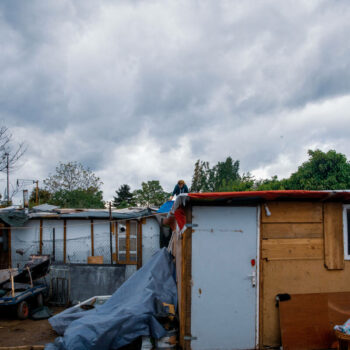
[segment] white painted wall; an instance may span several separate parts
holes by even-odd
[[[29,258],[29,255],[39,253],[40,230],[40,219],[32,219],[27,222],[25,226],[11,229],[11,242],[12,266],[21,268]],[[66,227],[67,239],[66,246],[67,262],[74,263],[87,263],[87,257],[91,255],[91,225],[90,220],[67,220],[67,229]],[[63,262],[63,235],[64,219],[56,220],[43,218],[43,245],[42,250],[43,254],[48,254],[52,255],[53,245],[53,228],[55,228],[55,248],[56,262]],[[155,252],[159,249],[159,238],[160,230],[158,222],[155,218],[147,218],[145,223],[142,227],[143,238],[142,239],[142,256],[143,264],[147,263]],[[110,258],[109,221],[94,219],[94,256],[101,255],[104,257],[104,263],[110,264]],[[115,236],[112,237],[112,247],[114,253],[115,251]],[[21,249],[25,252],[23,256],[16,253],[16,249]],[[135,271],[134,265],[130,270],[130,275]]]
[[[63,220],[47,220],[43,219],[43,239],[42,254],[48,254],[53,257],[53,229],[55,229],[55,260],[59,262],[63,262],[63,245],[64,241],[63,236],[64,224]],[[38,221],[39,229],[40,229],[39,219]]]
[[[159,250],[160,246],[159,244],[160,228],[158,221],[154,218],[147,218],[145,223],[142,227],[142,265],[148,262],[154,253]]]
[[[17,267],[22,268],[24,264],[28,261],[30,254],[36,254],[39,252],[40,230],[40,220],[31,220],[27,222],[25,226],[11,229],[11,251],[12,267]],[[18,249],[24,250],[24,255],[22,256],[15,251]]]
[[[109,221],[94,220],[94,256],[103,256],[104,263],[109,264],[111,263],[110,250],[110,225]],[[112,239],[112,253],[114,253],[116,248],[115,241],[115,237],[113,234]]]

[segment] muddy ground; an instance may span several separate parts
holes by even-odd
[[[31,319],[23,320],[17,320],[14,316],[7,312],[5,313],[2,311],[0,315],[0,347],[12,346],[35,345],[44,345],[53,341],[58,336],[52,329],[48,321],[49,320],[38,320],[36,321]],[[49,307],[55,314],[62,311],[64,309],[62,308]]]

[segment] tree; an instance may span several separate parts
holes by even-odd
[[[280,181],[276,175],[274,176],[273,176],[269,179],[263,179],[256,181],[255,186],[257,191],[276,190],[283,190],[287,189],[288,185],[288,180],[286,179],[281,179]]]
[[[44,180],[45,189],[50,193],[51,197],[49,203],[63,207],[78,208],[104,208],[103,196],[100,187],[102,184],[99,177],[96,176],[89,168],[85,168],[81,163],[75,162],[68,162],[67,164],[59,163],[59,165],[56,169],[56,173]]]
[[[100,178],[95,175],[89,168],[85,168],[81,163],[75,162],[69,162],[65,164],[60,162],[58,167],[56,167],[56,173],[50,176],[44,180],[45,189],[52,193],[63,190],[72,191],[77,189],[82,190],[94,189],[98,190],[103,183],[101,182]]]
[[[214,174],[213,178],[214,182],[212,186],[214,191],[222,192],[226,189],[227,184],[239,182],[240,178],[239,171],[239,165],[240,165],[239,161],[233,162],[232,157],[227,157],[224,162],[218,162],[216,166],[213,169]]]
[[[198,160],[195,164],[194,172],[192,180],[191,191],[194,192],[210,192],[214,191],[219,192],[231,190],[233,186],[237,186],[240,180],[239,169],[240,161],[233,161],[231,157],[227,157],[224,162],[219,162],[211,169],[209,163],[204,161]]]
[[[325,153],[318,149],[314,151],[308,150],[309,160],[305,162],[298,168],[297,172],[293,173],[287,181],[287,189],[319,190],[333,190],[350,188],[350,164],[347,160],[345,154],[338,153],[334,150],[331,150]]]
[[[209,178],[210,167],[208,162],[201,161],[199,158],[195,164],[195,166],[194,171],[192,179],[191,190],[193,192],[205,192],[209,190],[208,186]]]
[[[102,208],[106,207],[103,201],[103,196],[102,191],[96,191],[92,189],[85,190],[79,189],[70,191],[66,190],[61,190],[53,193],[49,203],[59,206],[63,208]]]
[[[148,206],[146,207],[154,206],[159,207],[169,198],[170,194],[164,191],[158,180],[153,180],[146,183],[142,181],[142,188],[133,192],[134,197],[137,204],[141,206]]]
[[[38,193],[38,205],[46,203],[49,203],[51,199],[51,193],[45,189],[39,188]],[[30,195],[29,202],[29,206],[32,207],[36,205],[36,189],[33,189]]]
[[[24,143],[20,143],[15,146],[13,144],[13,138],[9,131],[5,126],[1,126],[0,129],[0,172],[6,171],[7,167],[7,157],[8,159],[9,168],[12,169],[25,152],[26,151],[26,147]]]
[[[136,205],[133,194],[130,192],[130,188],[131,187],[126,184],[124,184],[119,187],[119,189],[115,191],[117,195],[118,196],[114,196],[113,205],[114,207],[121,208],[125,208],[129,207],[134,206]]]

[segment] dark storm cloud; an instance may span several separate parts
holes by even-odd
[[[169,186],[178,177],[191,177],[193,162],[198,158],[215,162],[229,156],[241,160],[242,169],[270,175],[280,168],[284,175],[305,156],[307,147],[318,146],[346,148],[347,142],[343,131],[348,125],[342,114],[347,107],[350,84],[350,45],[347,37],[350,30],[350,4],[346,1],[283,1],[247,1],[151,1],[147,2],[131,1],[65,1],[3,1],[0,5],[0,42],[2,50],[0,57],[0,119],[28,141],[30,147],[26,155],[31,166],[25,167],[45,177],[59,161],[78,160],[105,176],[106,190],[109,194],[116,185],[129,181],[134,187],[147,178],[158,178]],[[329,123],[331,117],[338,122]]]

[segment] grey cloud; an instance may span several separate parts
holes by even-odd
[[[281,116],[300,113],[310,104],[318,104],[350,94],[350,45],[347,38],[350,27],[350,6],[347,1],[285,2],[195,1],[153,1],[149,2],[129,1],[67,1],[34,1],[30,2],[4,1],[0,4],[0,42],[4,52],[0,57],[0,118],[8,127],[35,127],[47,136],[44,142],[56,142],[55,160],[43,160],[43,173],[57,161],[78,160],[98,171],[106,169],[111,153],[118,149],[143,133],[157,141],[161,155],[178,146],[179,137],[186,135],[190,141],[192,161],[198,158],[215,162],[229,155],[240,160],[244,170],[254,169],[277,161],[282,154],[286,154],[292,159],[300,154],[303,145],[321,142],[346,142],[343,130],[338,125],[330,126],[324,118],[311,132],[302,127],[287,129]],[[35,147],[35,157],[44,151]],[[143,174],[132,174],[129,178],[140,178]]]

